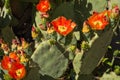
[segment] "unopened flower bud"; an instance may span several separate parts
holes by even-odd
[[[82,32],[84,33],[88,33],[90,31],[89,27],[86,22],[86,20],[83,24]]]
[[[35,27],[32,27],[31,35],[33,39],[37,37],[38,36],[38,32],[36,31]]]
[[[41,30],[46,30],[45,26],[42,24],[39,25],[39,26]]]
[[[111,14],[111,18],[118,18],[119,14],[120,14],[120,10],[118,6],[114,6],[116,7],[112,7],[114,8],[110,11],[113,12]]]
[[[48,18],[49,16],[49,14],[47,13],[41,13],[41,18]]]

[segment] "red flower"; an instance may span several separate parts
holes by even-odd
[[[2,61],[1,62],[1,67],[6,70],[9,70],[13,64],[13,63],[18,62],[20,62],[19,57],[15,54],[17,53],[12,52],[8,55],[10,56],[4,56]]]
[[[40,0],[36,7],[38,11],[43,12],[47,12],[50,8],[50,4],[49,0]]]
[[[64,36],[68,35],[75,27],[77,25],[75,23],[70,20],[72,19],[67,20],[65,17],[61,16],[57,18],[51,22],[53,26],[55,31]]]
[[[1,62],[1,66],[3,69],[8,70],[10,69],[12,65],[11,60],[9,57],[10,56],[4,56],[2,61]]]
[[[2,61],[1,62],[1,67],[6,70],[8,70],[9,75],[13,78],[16,79],[21,79],[25,76],[26,72],[24,65],[20,63],[19,57],[17,56],[15,52],[12,52],[8,55],[10,56],[4,56]]]
[[[102,16],[106,16],[106,17],[110,18],[111,12],[111,10],[106,10],[100,13]]]
[[[9,57],[15,61],[16,62],[20,62],[18,55],[14,52],[11,52],[9,55]]]
[[[11,68],[8,73],[9,73],[10,76],[15,79],[22,79],[26,74],[26,70],[24,65],[19,63],[13,63],[12,67]]]
[[[109,16],[108,12],[106,11],[105,11],[101,13],[97,13],[93,14],[90,18],[89,17],[87,22],[93,30],[103,30],[106,26],[107,24],[108,26],[107,14]]]

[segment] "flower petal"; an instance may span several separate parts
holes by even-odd
[[[10,76],[15,79],[22,79],[26,74],[26,70],[24,65],[19,63],[14,63],[8,73],[9,73]]]
[[[52,21],[51,23],[53,26],[55,31],[64,36],[68,35],[75,27],[76,25],[76,23],[72,22],[72,20],[71,19],[67,20],[64,16],[61,16],[57,18]]]

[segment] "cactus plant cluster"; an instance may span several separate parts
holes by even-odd
[[[113,38],[114,33],[116,33],[116,30],[119,29],[120,13],[120,9],[119,0],[115,0],[115,2],[114,2],[110,0],[99,0],[95,1],[91,0],[22,0],[19,2],[24,3],[32,3],[32,22],[31,35],[33,39],[32,43],[27,43],[24,38],[21,38],[21,40],[14,40],[13,43],[9,43],[11,42],[6,40],[10,45],[7,45],[1,38],[0,46],[1,44],[1,48],[0,48],[2,52],[0,53],[3,57],[0,61],[1,65],[0,69],[2,70],[3,78],[6,80],[18,79],[19,80],[33,80],[35,77],[35,80],[94,80],[95,78],[92,72],[94,71],[94,70],[101,62],[108,49],[108,47],[110,44]],[[5,1],[4,5],[6,9],[5,10],[8,10],[6,14],[10,16],[14,16],[10,8],[9,0],[3,0]],[[12,23],[17,21],[16,19],[11,17],[11,18],[7,19],[8,20],[10,20],[4,25],[2,25],[0,29],[3,30],[2,26],[6,27],[11,25],[15,23]],[[4,17],[1,12],[0,14],[0,18],[4,23],[4,20],[6,20],[7,16],[3,19],[2,18]],[[10,61],[6,62],[5,63],[5,59],[6,55]],[[12,52],[16,53],[12,57],[10,56],[11,52]],[[14,67],[10,67],[17,64],[18,68]],[[9,8],[6,7],[6,3],[8,7],[9,5]],[[2,10],[3,11],[4,11],[4,6]],[[9,49],[9,46],[12,45]],[[6,37],[4,36],[2,35],[2,37]],[[101,80],[105,77],[99,79],[101,79]],[[19,72],[19,74],[16,73]],[[95,5],[98,4],[97,6]],[[11,66],[8,65],[10,64]]]

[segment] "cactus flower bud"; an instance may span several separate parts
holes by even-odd
[[[39,26],[41,30],[46,30],[46,29],[45,25],[41,24]]]
[[[32,27],[31,35],[33,39],[37,37],[38,36],[38,32],[36,31],[35,27]]]
[[[8,53],[10,50],[7,44],[3,43],[2,45],[1,43],[1,48],[3,49],[5,54],[9,54]]]
[[[24,40],[26,39],[22,38],[21,39],[22,45],[21,45],[23,49],[27,48],[29,45],[29,43]]]
[[[88,33],[90,31],[89,26],[86,22],[86,20],[83,24],[82,32],[84,33]]]
[[[45,12],[46,13],[41,13],[41,18],[48,18],[49,16],[49,14]]]
[[[111,18],[113,18],[113,19],[118,17],[120,13],[120,10],[118,6],[116,4],[116,7],[115,5],[111,11]]]

